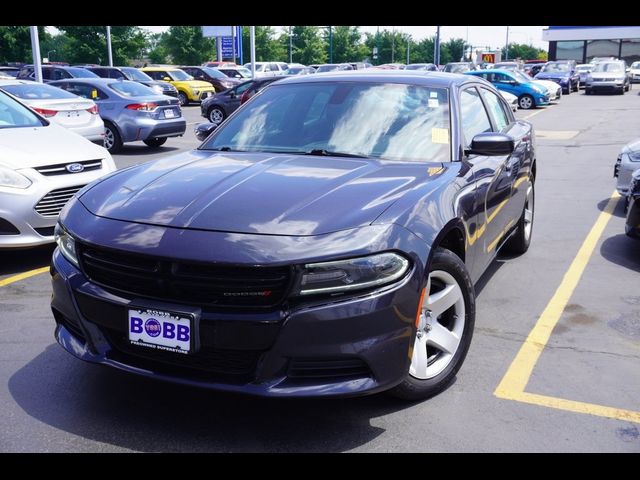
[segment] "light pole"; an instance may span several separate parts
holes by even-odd
[[[111,42],[111,27],[107,25],[106,30],[107,43],[108,57],[108,64],[111,68],[113,65],[112,51]]]
[[[292,28],[293,27],[289,26],[289,63],[292,63],[292,39],[293,35],[292,32]]]
[[[330,47],[329,54],[329,63],[333,63],[333,37],[332,26],[329,26],[329,49]]]
[[[509,26],[507,26],[506,29],[506,37],[505,56],[505,60],[508,60],[509,50],[508,52],[509,46]]]
[[[434,43],[434,64],[439,67],[440,61],[440,26],[437,26],[435,42]]]

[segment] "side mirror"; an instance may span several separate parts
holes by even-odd
[[[235,99],[236,97],[236,93],[232,91],[229,93],[229,97],[232,99]]]
[[[508,155],[513,153],[515,146],[514,141],[510,136],[503,134],[491,132],[486,132],[475,135],[471,143],[471,148],[465,153],[488,156],[495,156]]]
[[[172,81],[170,77],[166,76],[164,78],[163,76],[163,81],[170,82]]]
[[[200,141],[204,141],[218,126],[218,124],[210,123],[201,123],[195,127],[194,131],[196,138]]]

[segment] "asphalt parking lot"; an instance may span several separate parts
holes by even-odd
[[[50,284],[46,267],[53,247],[0,253],[0,400],[4,413],[0,418],[0,452],[242,451],[417,452],[463,451],[592,452],[640,452],[640,243],[624,236],[623,205],[614,194],[613,166],[620,147],[638,135],[637,120],[640,115],[639,87],[626,94],[586,96],[574,93],[548,108],[517,112],[518,118],[527,118],[536,127],[538,168],[533,244],[522,258],[499,257],[478,284],[476,331],[468,357],[455,382],[439,396],[420,403],[405,403],[384,395],[342,400],[274,400],[231,395],[156,382],[77,361],[53,341],[54,322],[49,309]],[[186,107],[187,134],[153,152],[142,144],[126,146],[115,159],[120,168],[194,147],[193,124],[201,122],[198,106]]]

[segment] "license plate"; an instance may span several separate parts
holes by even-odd
[[[164,112],[165,118],[175,118],[176,116],[176,115],[173,109],[165,109]]]
[[[194,320],[193,315],[162,310],[144,309],[128,309],[128,337],[131,344],[138,346],[185,354],[191,353],[193,342],[193,334]]]

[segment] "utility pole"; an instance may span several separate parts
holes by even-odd
[[[377,60],[376,64],[377,66],[380,62],[379,57],[380,59],[380,37],[379,26],[377,26],[376,40],[375,55],[374,61],[375,60]]]
[[[255,70],[255,26],[250,26],[250,51],[251,67],[252,79],[256,79]]]
[[[395,26],[393,26],[392,29],[392,46],[391,59],[391,63],[394,63],[395,57]]]
[[[40,52],[38,30],[37,26],[30,26],[31,41],[34,69],[36,80],[37,82],[41,83],[43,82],[42,73],[42,68]]]
[[[236,36],[236,26],[232,26],[232,60],[235,64],[236,60],[236,50],[235,46]]]
[[[292,26],[289,26],[289,63],[292,63]]]
[[[437,26],[436,34],[436,38],[434,44],[434,62],[436,66],[439,66],[440,62],[440,26]]]
[[[508,52],[509,44],[509,26],[507,26],[506,29],[506,37],[505,56],[505,60],[508,60],[509,50]]]
[[[108,55],[108,64],[111,68],[113,65],[112,51],[111,42],[111,28],[110,26],[106,26],[106,36]]]
[[[333,63],[333,39],[332,26],[329,26],[329,48],[330,46],[329,55],[329,63]]]
[[[410,61],[410,45],[411,39],[409,38],[407,38],[407,60],[406,64],[409,65]]]

